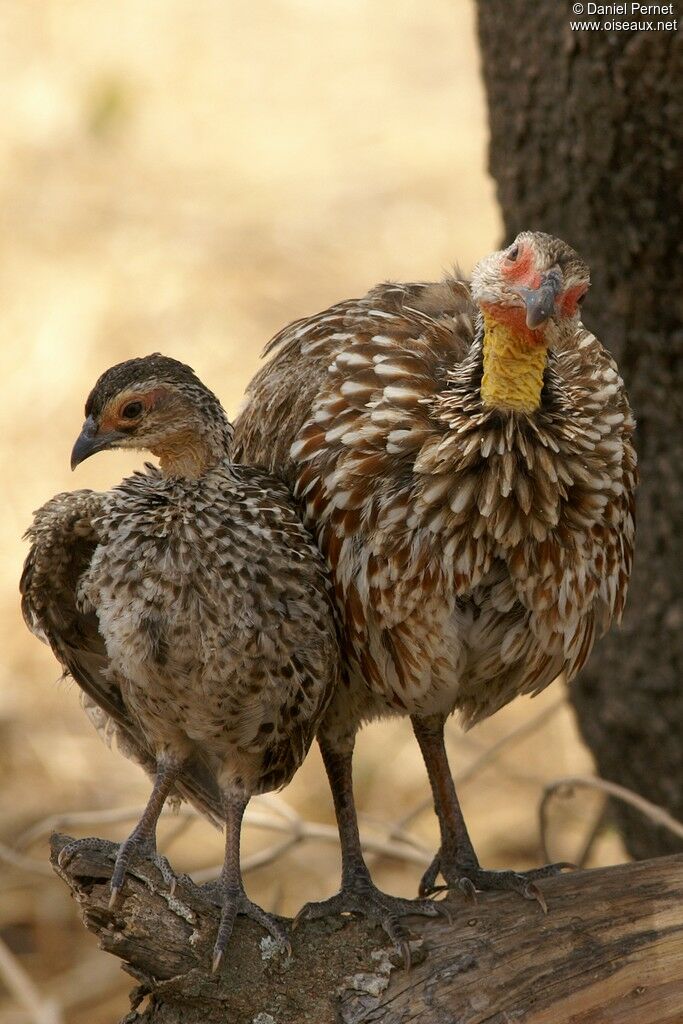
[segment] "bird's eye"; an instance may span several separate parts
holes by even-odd
[[[126,404],[122,409],[120,413],[120,417],[127,419],[136,419],[143,411],[143,403],[139,401],[134,401]]]
[[[511,262],[515,262],[517,260],[519,253],[519,245],[515,244],[506,254],[506,259]]]

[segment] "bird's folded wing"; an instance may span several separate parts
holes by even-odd
[[[115,678],[109,670],[109,660],[94,609],[86,607],[79,597],[79,583],[91,560],[99,541],[98,520],[102,517],[104,495],[84,490],[57,495],[38,510],[26,535],[32,546],[25,562],[20,585],[23,616],[30,630],[50,646],[66,674],[71,675],[81,688],[83,707],[98,731],[108,743],[115,738],[122,753],[138,763],[153,777],[155,770],[155,756],[140,727],[128,712]],[[177,794],[191,802],[217,825],[223,820],[220,790],[213,774],[197,755],[187,763],[176,786]]]

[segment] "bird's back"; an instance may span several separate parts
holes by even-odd
[[[331,387],[330,369],[337,358],[360,382],[366,361],[367,346],[383,346],[383,350],[371,352],[371,362],[389,361],[389,356],[400,353],[417,361],[426,393],[443,385],[448,367],[465,356],[474,335],[476,310],[464,280],[449,276],[442,283],[380,284],[362,298],[341,302],[313,316],[294,321],[274,336],[263,353],[269,360],[250,383],[241,412],[235,424],[234,450],[237,460],[258,465],[285,477],[292,486],[297,473],[290,457],[290,448],[318,401]],[[352,407],[359,409],[366,395],[358,393]],[[370,382],[375,390],[382,379]]]

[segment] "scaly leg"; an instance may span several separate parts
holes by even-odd
[[[441,832],[441,847],[421,881],[419,891],[421,896],[440,890],[434,885],[440,872],[448,888],[458,888],[473,897],[476,890],[516,891],[526,898],[538,900],[543,910],[547,909],[542,893],[535,884],[536,880],[559,874],[564,867],[574,866],[563,862],[524,872],[486,870],[481,868],[468,833],[449,767],[444,739],[444,719],[441,715],[422,718],[412,717],[412,725],[426,764]]]
[[[224,865],[219,879],[202,887],[205,893],[221,905],[221,917],[213,953],[212,972],[217,972],[231,936],[237,915],[242,914],[254,920],[261,925],[291,953],[291,948],[285,928],[276,917],[266,912],[248,899],[243,886],[240,863],[240,844],[242,819],[248,802],[248,798],[229,796],[226,800],[226,833]]]
[[[157,764],[157,770],[152,791],[142,816],[131,834],[119,847],[112,875],[109,905],[112,909],[117,901],[124,883],[127,868],[134,857],[146,858],[156,865],[172,892],[175,888],[176,878],[166,858],[158,854],[156,848],[156,827],[167,797],[171,791],[182,767],[182,762],[166,758],[160,758]],[[64,865],[86,844],[99,844],[100,840],[82,839],[69,844],[61,851],[59,858],[60,865]]]
[[[340,892],[325,901],[305,904],[295,919],[295,925],[301,921],[350,912],[364,915],[378,922],[402,953],[406,967],[410,967],[410,950],[400,918],[411,915],[448,916],[447,911],[438,903],[427,899],[412,900],[393,897],[382,892],[373,883],[362,853],[352,786],[352,752],[339,752],[319,737],[319,743],[332,792],[341,843],[342,875]]]
[[[172,892],[175,888],[176,878],[166,859],[158,854],[156,848],[156,827],[165,803],[181,770],[182,765],[180,761],[165,758],[158,761],[156,775],[151,795],[141,818],[131,835],[121,844],[116,860],[111,882],[110,908],[114,906],[122,888],[127,868],[133,856],[143,857],[150,860],[157,866]]]

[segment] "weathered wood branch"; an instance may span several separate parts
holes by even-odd
[[[172,899],[153,865],[136,865],[127,881],[121,905],[110,912],[108,883],[117,846],[104,841],[79,853],[62,869],[56,859],[69,837],[52,836],[52,864],[81,907],[85,926],[97,935],[102,948],[122,960],[124,969],[139,982],[125,1024],[371,1024],[642,1024],[672,1024],[683,1019],[683,855],[565,875],[541,883],[551,911],[545,917],[536,902],[526,902],[511,894],[480,896],[476,905],[455,896],[448,898],[453,922],[414,919],[413,970],[405,973],[380,930],[362,921],[303,924],[293,935],[293,958],[276,952],[254,923],[239,918],[221,973],[212,977],[209,964],[220,913],[182,878]]]

